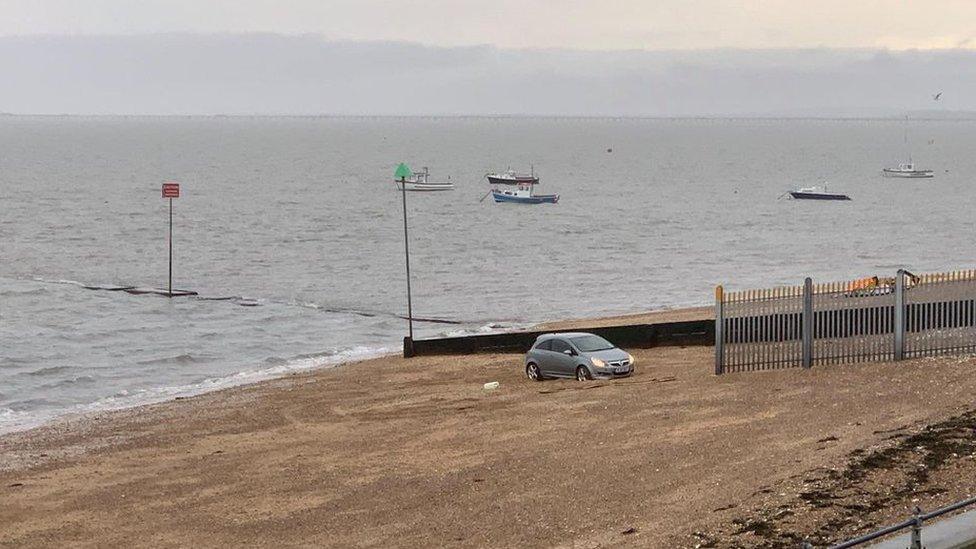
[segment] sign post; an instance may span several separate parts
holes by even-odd
[[[172,227],[173,229],[173,199],[180,197],[180,187],[179,183],[173,182],[166,182],[162,184],[162,197],[169,200],[169,265],[168,288],[167,297],[173,297],[172,280],[173,244]]]
[[[407,216],[405,179],[413,174],[405,163],[400,163],[395,172],[395,178],[399,180],[401,189],[403,209],[405,254],[406,268],[408,312],[408,337],[404,339],[404,344],[403,351],[404,357],[412,357],[414,353],[413,348],[412,307],[412,302],[410,276],[409,247]]]

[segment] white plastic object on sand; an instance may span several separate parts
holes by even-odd
[[[484,384],[483,389],[487,391],[489,391],[497,389],[500,385],[500,383],[496,381],[492,381],[494,382],[489,382]]]

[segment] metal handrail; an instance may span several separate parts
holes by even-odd
[[[847,549],[907,528],[912,528],[912,539],[909,549],[921,549],[921,530],[924,522],[943,515],[971,505],[976,504],[976,497],[972,497],[928,513],[922,513],[920,508],[916,507],[913,517],[902,522],[850,540],[831,546],[830,549]],[[811,547],[807,542],[805,548]]]

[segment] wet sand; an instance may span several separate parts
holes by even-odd
[[[924,457],[929,439],[910,438],[928,425],[950,420],[958,430],[974,424],[962,414],[976,407],[976,359],[942,359],[713,376],[711,347],[638,350],[637,375],[623,380],[530,382],[523,377],[519,354],[378,359],[152,406],[70,420],[0,439],[0,546],[192,546],[483,547],[789,547],[784,540],[829,528],[839,537],[901,516],[914,499],[927,509],[966,496],[976,485],[976,459],[957,444],[924,478],[893,476],[906,460],[868,460],[872,473],[849,485],[829,484],[860,460],[909,441],[902,456]],[[874,492],[892,495],[885,509],[859,510],[833,504],[832,491],[857,499]],[[501,388],[486,393],[481,384],[499,380]],[[845,523],[836,517],[858,517]]]

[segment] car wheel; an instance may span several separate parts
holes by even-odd
[[[579,366],[576,371],[576,379],[579,381],[586,381],[591,379],[590,373],[587,368],[583,366]]]
[[[543,381],[543,377],[540,368],[534,363],[529,363],[526,367],[526,374],[529,379],[535,381]]]

